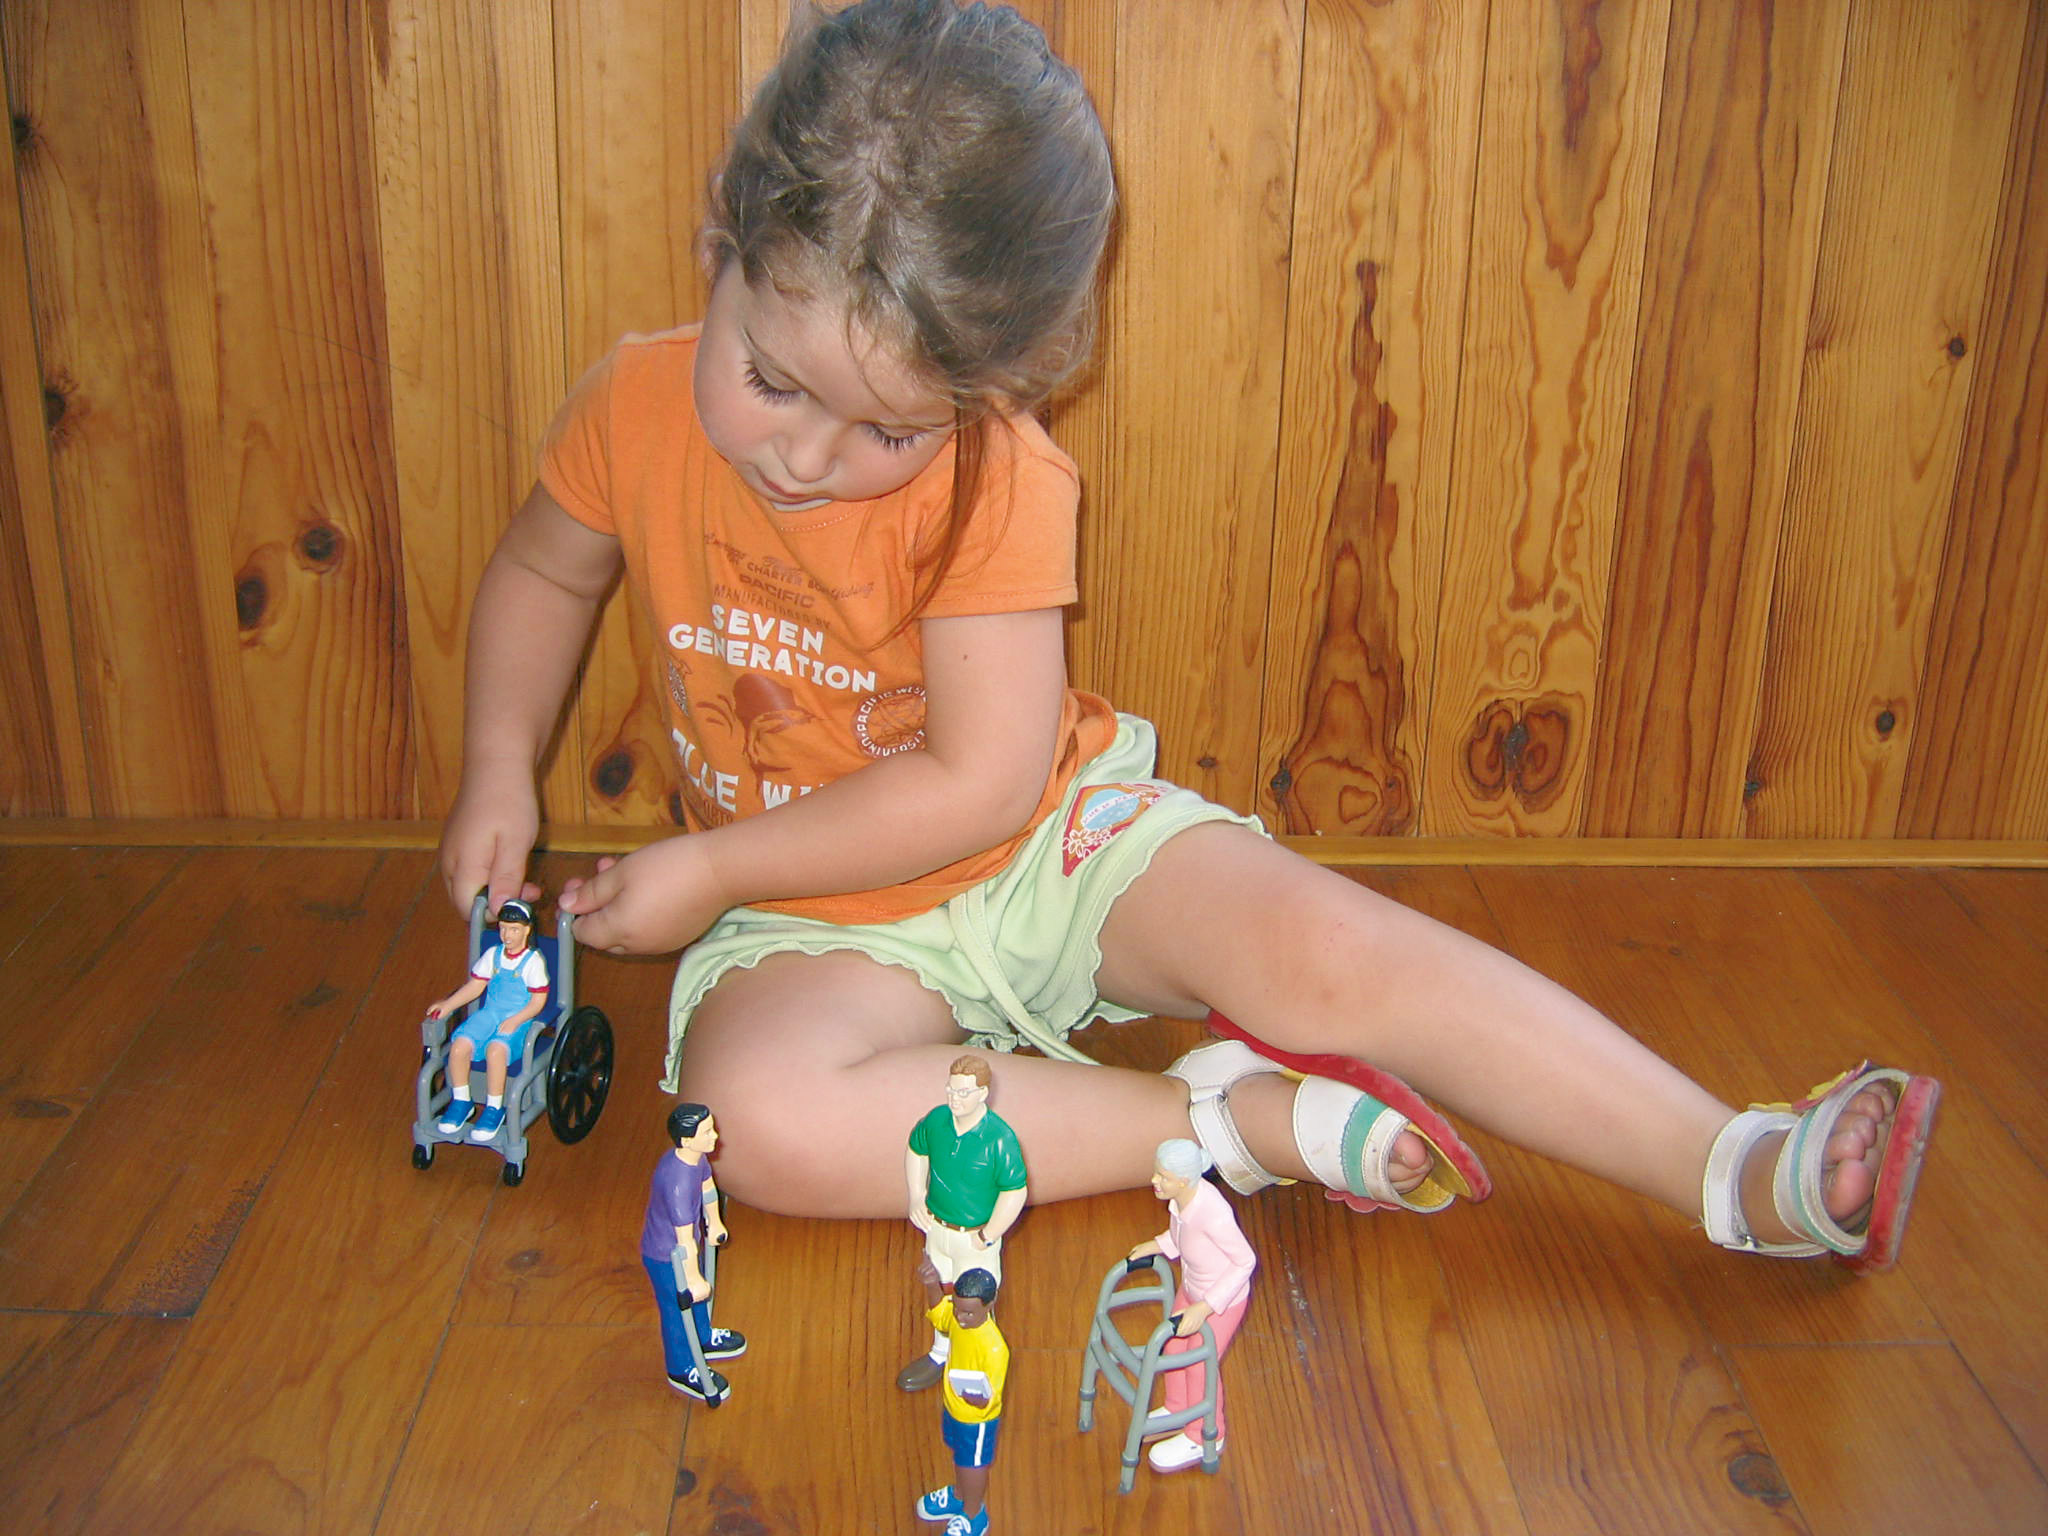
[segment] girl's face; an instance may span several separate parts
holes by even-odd
[[[866,501],[903,487],[934,460],[954,429],[954,410],[856,329],[850,344],[843,316],[828,304],[788,299],[768,285],[758,289],[746,283],[736,262],[729,262],[716,280],[701,331],[693,382],[699,416],[714,448],[756,494],[778,511],[798,511],[830,501]]]

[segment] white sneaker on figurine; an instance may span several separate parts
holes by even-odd
[[[1181,1471],[1201,1463],[1203,1455],[1202,1445],[1182,1431],[1151,1446],[1147,1459],[1154,1470],[1164,1473]],[[1219,1456],[1225,1443],[1221,1436],[1214,1442]]]

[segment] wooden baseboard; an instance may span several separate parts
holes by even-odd
[[[1316,862],[1334,866],[1532,865],[1537,866],[1775,867],[1924,866],[2048,868],[2048,842],[1892,839],[1458,838],[1306,837],[1282,837],[1283,844]],[[241,819],[174,819],[170,820],[13,818],[0,820],[0,846],[82,846],[305,847],[431,849],[438,843],[438,823],[411,821],[297,821]],[[595,854],[628,852],[664,834],[660,829],[563,825],[543,829],[542,846],[557,852]]]

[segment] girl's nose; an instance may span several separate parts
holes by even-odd
[[[782,445],[783,466],[790,475],[808,484],[823,480],[833,467],[835,435],[828,424],[813,422],[793,427],[786,433]]]

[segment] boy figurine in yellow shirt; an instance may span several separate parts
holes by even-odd
[[[931,1305],[927,1315],[938,1334],[951,1343],[941,1387],[942,1434],[955,1463],[954,1481],[922,1496],[915,1509],[920,1519],[944,1525],[944,1536],[986,1536],[989,1527],[986,1494],[990,1466],[994,1458],[1009,1358],[1007,1342],[990,1314],[999,1284],[987,1269],[971,1268],[957,1275],[949,1297],[929,1256],[921,1256],[916,1270]]]

